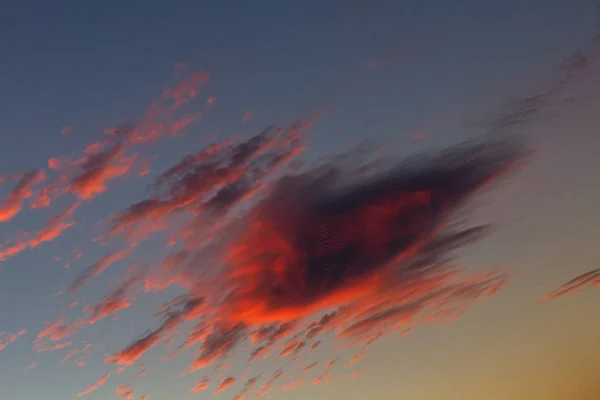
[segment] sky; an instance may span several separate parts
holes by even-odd
[[[595,171],[599,170],[600,7],[596,0],[418,1],[414,0],[226,1],[6,1],[0,1],[0,132],[0,396],[3,400],[30,399],[300,399],[595,400],[600,398],[600,315],[595,311],[600,298],[600,251],[597,247],[600,192]]]

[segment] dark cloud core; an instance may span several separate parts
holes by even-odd
[[[455,212],[477,191],[516,166],[525,153],[513,144],[485,143],[461,145],[437,156],[425,157],[417,162],[393,164],[383,171],[373,171],[366,179],[352,179],[356,171],[332,164],[297,175],[283,177],[275,186],[270,195],[259,204],[242,223],[241,232],[228,244],[226,286],[228,290],[226,316],[249,323],[277,321],[306,315],[323,307],[339,306],[389,281],[389,276],[407,269],[410,264],[412,274],[430,269],[435,260],[447,255],[453,248],[447,244],[463,245],[476,235],[468,235],[472,228],[450,233],[445,229]],[[429,256],[430,262],[420,265],[410,261]],[[446,247],[438,241],[445,237]],[[361,160],[352,160],[352,164],[359,165]]]

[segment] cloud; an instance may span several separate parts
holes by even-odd
[[[208,389],[210,382],[210,378],[202,378],[197,381],[195,386],[190,390],[193,392],[199,392]]]
[[[115,313],[120,310],[130,307],[130,302],[128,297],[133,286],[140,281],[140,276],[134,276],[126,281],[117,288],[103,301],[93,306],[89,306],[84,309],[88,317],[88,323],[93,324]]]
[[[122,400],[134,400],[135,391],[133,389],[132,390],[130,385],[123,385],[116,388],[115,393],[119,395]]]
[[[286,128],[268,128],[249,139],[237,143],[231,140],[212,145],[202,151],[189,155],[157,178],[154,188],[156,195],[150,198],[133,204],[125,210],[111,217],[109,235],[131,232],[144,223],[157,224],[162,219],[183,211],[193,211],[197,214],[216,217],[224,215],[250,198],[260,190],[264,182],[282,165],[299,155],[305,149],[301,146],[299,135],[313,124],[313,118],[296,120]]]
[[[49,218],[45,228],[33,233],[27,233],[21,234],[19,238],[13,243],[7,246],[0,246],[0,260],[5,260],[18,254],[28,249],[34,249],[44,243],[53,241],[62,235],[62,233],[71,227],[75,224],[71,219],[75,210],[79,207],[80,203],[76,202],[58,214]]]
[[[22,330],[14,334],[12,334],[0,333],[0,350],[3,350],[7,346],[15,341],[20,337],[27,333],[27,331],[26,330]]]
[[[273,386],[274,383],[282,376],[283,376],[283,371],[280,369],[276,369],[271,375],[267,381],[263,384],[258,392],[255,397],[258,398],[265,397],[269,392]]]
[[[600,268],[588,272],[581,275],[573,279],[562,285],[558,288],[546,296],[542,301],[543,302],[554,300],[562,296],[569,294],[573,292],[582,290],[600,285]]]
[[[202,369],[218,360],[224,359],[245,337],[246,328],[243,324],[239,324],[227,329],[221,329],[211,333],[199,347],[199,354],[194,361],[192,365],[192,371]]]
[[[167,88],[163,93],[163,98],[172,101],[171,110],[175,110],[188,103],[195,98],[196,98],[199,93],[199,86],[210,81],[210,77],[208,73],[204,71],[199,71],[185,78],[178,83],[178,85],[173,88]]]
[[[231,386],[231,385],[235,384],[236,380],[235,378],[230,376],[231,377],[227,377],[221,381],[215,390],[215,393],[218,393],[225,390]]]
[[[360,151],[344,153],[325,159],[313,166],[265,181],[249,179],[265,185],[263,194],[234,218],[224,218],[221,208],[230,209],[240,196],[217,195],[254,169],[270,168],[274,160],[289,152],[291,147],[281,146],[281,131],[268,129],[246,141],[215,145],[185,158],[157,178],[154,189],[170,195],[143,206],[138,203],[116,217],[112,226],[130,225],[150,216],[173,213],[173,208],[152,214],[161,204],[190,196],[197,207],[190,210],[194,218],[203,215],[204,225],[186,235],[205,237],[202,245],[187,247],[166,257],[164,264],[152,274],[150,287],[164,287],[176,283],[188,291],[188,295],[176,299],[162,310],[164,318],[160,326],[107,358],[106,362],[130,366],[149,349],[181,328],[184,321],[196,322],[179,350],[198,344],[197,354],[189,369],[195,371],[225,360],[244,344],[250,345],[250,362],[260,358],[291,356],[293,363],[301,353],[313,351],[328,333],[334,333],[333,340],[351,343],[366,342],[359,355],[364,356],[367,345],[388,333],[459,315],[475,303],[491,296],[507,284],[508,279],[503,270],[471,274],[456,267],[452,261],[454,251],[482,239],[492,231],[487,225],[468,225],[457,217],[482,190],[521,167],[528,154],[519,143],[500,141],[465,143],[437,153],[427,154],[404,161],[377,157]],[[274,383],[267,381],[258,393],[265,395]],[[211,233],[210,221],[220,226],[217,236]],[[294,148],[299,140],[286,141]]]
[[[95,383],[87,388],[83,391],[77,394],[78,398],[89,394],[95,391],[100,387],[106,383],[110,376],[110,374],[106,373]]]
[[[38,364],[34,362],[34,363],[29,364],[25,369],[25,371],[28,371],[33,369],[37,367],[38,365]]]
[[[42,170],[34,170],[25,174],[19,181],[9,194],[7,199],[2,203],[0,205],[0,223],[9,221],[15,217],[22,209],[22,204],[24,200],[29,198],[33,195],[31,188],[36,185],[42,182],[46,179],[46,173]]]
[[[435,240],[445,237],[445,243],[458,243],[467,230],[447,231],[446,227],[454,212],[466,204],[475,192],[516,165],[520,159],[514,148],[497,145],[462,145],[440,156],[422,160],[421,165],[409,164],[392,166],[389,171],[377,174],[362,182],[351,182],[356,171],[344,171],[337,166],[329,165],[300,175],[284,177],[244,223],[240,234],[236,234],[228,247],[227,261],[231,270],[226,274],[227,310],[221,310],[226,318],[252,325],[289,320],[306,316],[317,311],[339,306],[376,290],[387,292],[390,285],[399,285],[394,289],[401,289],[413,280],[424,279],[425,270],[432,276],[431,264],[447,254],[452,248],[441,250]],[[433,257],[427,265],[420,266],[417,261]]]
[[[167,335],[173,332],[181,322],[194,317],[198,311],[202,306],[202,301],[194,298],[180,298],[170,304],[164,309],[164,319],[161,325],[156,329],[143,336],[132,343],[120,352],[111,355],[104,361],[107,363],[113,363],[125,366],[131,366],[147,351],[163,339]],[[213,339],[213,343],[209,343],[204,347],[216,346],[217,339]]]
[[[307,372],[311,370],[316,367],[319,363],[320,362],[313,362],[313,363],[308,365],[304,368],[304,372]]]
[[[67,186],[67,190],[75,194],[81,199],[90,200],[96,196],[105,192],[109,181],[127,174],[132,168],[134,159],[124,157],[124,145],[120,140],[113,144],[108,143],[104,149],[85,155],[80,162],[79,171],[76,172],[76,176],[71,180]]]
[[[88,267],[81,273],[77,277],[68,288],[68,292],[74,292],[86,285],[88,281],[100,275],[109,267],[116,262],[126,257],[130,253],[131,249],[127,248],[122,250],[109,253],[93,264]]]
[[[499,110],[498,114],[488,119],[484,124],[491,133],[497,134],[515,131],[534,122],[552,117],[557,114],[560,105],[564,105],[565,95],[588,75],[597,68],[600,60],[598,48],[598,43],[589,42],[587,46],[574,52],[563,58],[550,81],[541,86],[534,94],[520,98],[507,104]]]
[[[253,118],[254,116],[254,111],[250,110],[250,111],[245,112],[242,118],[242,122],[247,122]]]

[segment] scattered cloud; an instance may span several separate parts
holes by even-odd
[[[28,249],[34,249],[44,243],[53,241],[62,235],[62,233],[71,227],[75,224],[72,220],[73,212],[79,207],[80,203],[76,202],[58,214],[49,218],[45,228],[33,233],[24,233],[11,244],[6,244],[0,247],[0,262],[14,256]]]
[[[0,333],[0,350],[3,350],[7,346],[15,341],[20,337],[27,333],[27,331],[26,330],[22,330],[14,334]]]
[[[579,276],[573,279],[562,285],[558,288],[546,296],[542,301],[543,302],[554,300],[562,296],[569,294],[573,292],[582,290],[600,285],[600,269],[595,269]]]
[[[247,122],[251,120],[254,116],[254,111],[250,110],[250,111],[245,112],[242,118],[242,122]]]
[[[109,378],[111,374],[106,373],[95,383],[90,386],[83,391],[77,394],[78,398],[89,394],[95,391],[103,385],[104,385]]]
[[[235,383],[236,381],[237,380],[233,377],[227,377],[221,381],[215,390],[215,393],[218,393],[225,390]]]
[[[196,382],[196,385],[190,390],[193,392],[199,392],[208,389],[208,388],[210,384],[210,378],[202,378]]]
[[[118,387],[115,391],[115,393],[119,395],[122,400],[134,400],[135,391],[133,390],[129,384],[125,385],[123,385]]]
[[[23,176],[9,194],[7,199],[0,203],[0,224],[12,220],[21,210],[23,201],[31,197],[33,193],[31,189],[36,185],[42,182],[46,179],[46,173],[42,170],[33,170],[23,175]]]
[[[127,248],[122,250],[109,253],[93,264],[88,267],[81,273],[77,277],[68,288],[68,292],[74,292],[86,285],[88,281],[100,275],[113,264],[124,258],[130,253],[131,249]]]
[[[81,199],[86,200],[90,200],[96,196],[105,192],[109,181],[122,176],[130,172],[132,168],[134,159],[124,156],[124,145],[120,140],[113,144],[109,144],[101,150],[85,155],[81,161],[76,176],[68,183],[67,190],[73,193]]]

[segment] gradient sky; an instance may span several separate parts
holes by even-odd
[[[40,333],[61,315],[69,325],[86,315],[85,306],[97,304],[145,263],[154,268],[169,251],[165,237],[153,235],[133,249],[131,236],[105,236],[111,216],[148,197],[152,180],[190,154],[215,141],[248,139],[270,125],[286,128],[298,118],[308,121],[306,152],[300,156],[308,167],[324,156],[347,151],[370,137],[383,145],[378,149],[400,160],[424,150],[439,150],[473,137],[516,137],[533,150],[532,160],[506,182],[472,203],[470,221],[496,224],[498,229],[478,243],[461,249],[453,263],[472,274],[507,267],[508,285],[451,322],[431,321],[401,337],[393,333],[373,343],[359,363],[346,366],[361,346],[348,349],[330,335],[309,356],[290,363],[270,395],[273,400],[315,399],[590,400],[600,399],[600,314],[596,313],[600,289],[591,287],[600,280],[597,218],[600,208],[598,116],[600,69],[598,5],[596,0],[418,1],[321,0],[244,2],[154,1],[3,1],[0,14],[0,116],[3,143],[0,147],[0,240],[0,333],[0,399],[72,399],[109,373],[108,380],[82,399],[127,398],[127,390],[134,390],[131,399],[229,399],[240,393],[251,374],[264,372],[263,381],[277,368],[269,359],[248,364],[249,347],[242,344],[230,359],[179,378],[194,357],[194,347],[164,361],[176,346],[156,345],[124,372],[105,360],[157,325],[156,309],[182,292],[176,287],[150,294],[139,291],[127,299],[132,305],[57,341]],[[94,150],[108,156],[116,137],[105,131],[128,123],[148,134],[149,115],[163,115],[162,137],[138,141],[108,161],[113,177],[96,193],[72,182],[92,167]],[[131,251],[74,293],[62,293],[81,272],[111,252],[123,249]],[[581,288],[542,302],[568,282],[592,270],[597,273]],[[499,126],[495,116],[522,112],[533,97],[537,114],[530,119],[520,114],[513,125]],[[203,377],[211,377],[210,388],[195,393],[190,391]],[[275,388],[302,377],[304,385],[288,391]],[[229,376],[236,384],[214,395],[217,385]],[[184,104],[178,104],[177,87],[183,88]],[[34,241],[54,229],[57,237]],[[303,367],[319,361],[314,369],[303,374]],[[174,134],[177,122],[190,122]],[[83,151],[94,142],[102,149]],[[584,67],[573,66],[582,54]],[[340,357],[331,369],[323,366]],[[184,328],[172,338],[180,341]],[[73,214],[59,214],[73,206]]]

